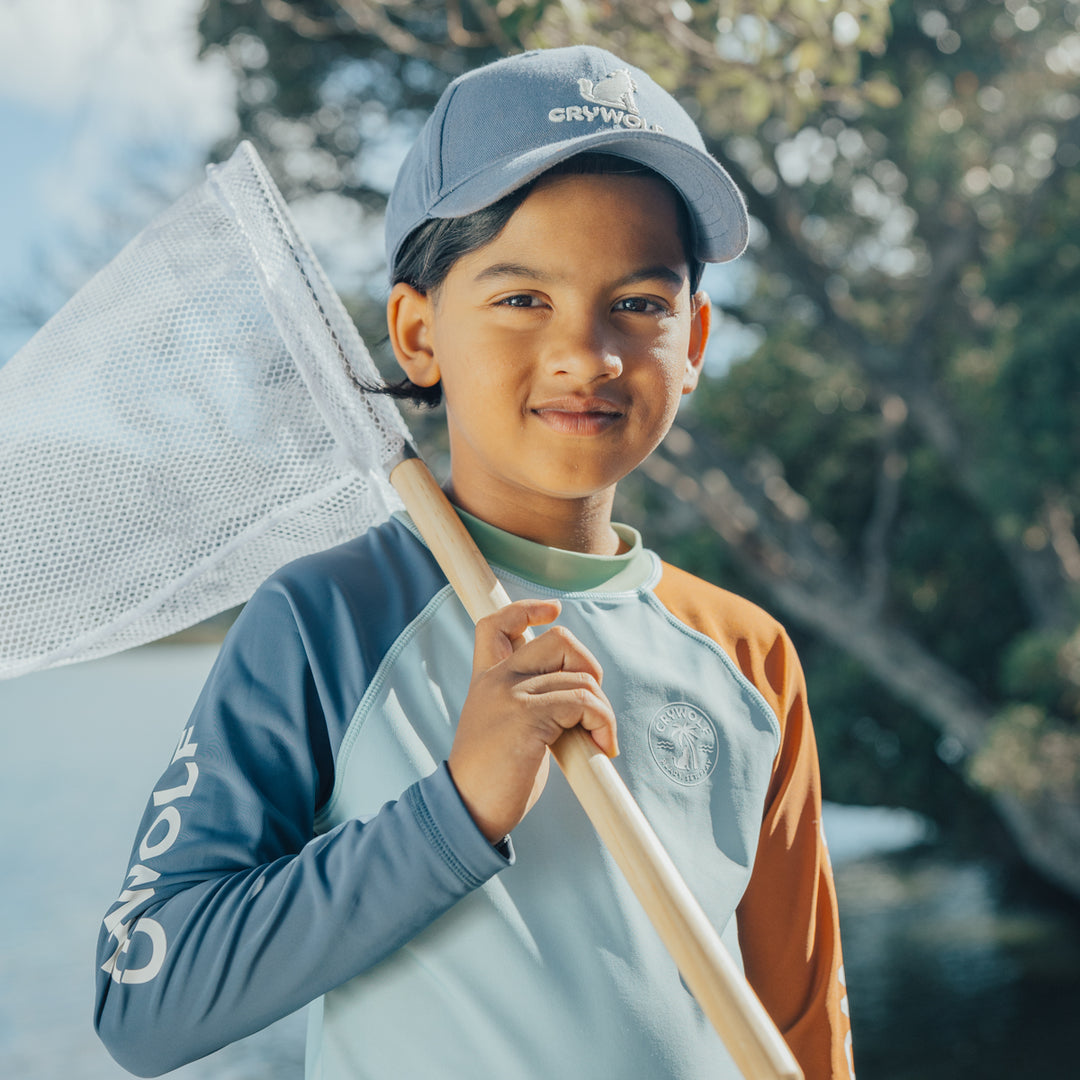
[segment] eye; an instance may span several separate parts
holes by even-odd
[[[538,298],[533,295],[525,293],[526,294],[515,294],[502,298],[496,302],[496,306],[500,306],[518,308],[530,308],[539,306],[540,302]]]
[[[668,313],[668,306],[656,300],[639,296],[633,296],[619,299],[614,306],[614,311],[639,314]]]

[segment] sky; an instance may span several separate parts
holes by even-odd
[[[198,60],[195,24],[201,0],[0,0],[0,197],[0,361],[6,360],[32,331],[28,325],[11,325],[11,309],[29,298],[49,315],[73,287],[161,208],[199,180],[208,149],[235,128],[233,80],[223,57]],[[51,269],[43,276],[37,269],[43,264]]]

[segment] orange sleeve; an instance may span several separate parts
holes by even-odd
[[[745,975],[787,1041],[808,1080],[850,1080],[853,1076],[850,1024],[843,969],[835,889],[821,822],[820,772],[803,675],[794,647],[784,630],[771,617],[747,601],[667,566],[655,595],[677,618],[717,642],[761,693],[780,721],[781,739],[765,804],[761,831],[751,878],[736,913]]]

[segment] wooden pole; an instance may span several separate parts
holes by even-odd
[[[746,1080],[802,1080],[803,1074],[786,1043],[734,962],[609,759],[580,726],[566,731],[550,749],[600,838],[621,869],[706,1016],[714,1026]],[[389,474],[410,515],[474,622],[506,606],[510,600],[421,458],[410,457]]]

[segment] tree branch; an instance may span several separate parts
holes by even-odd
[[[882,423],[880,439],[880,459],[873,506],[863,536],[863,578],[864,586],[863,607],[867,619],[881,618],[886,601],[889,572],[888,541],[898,512],[902,479],[906,471],[906,461],[898,452],[899,432],[907,417],[907,408],[902,399],[890,395],[882,404]]]
[[[287,25],[299,35],[307,39],[320,40],[341,32],[334,20],[314,19],[296,5],[285,0],[261,0],[262,6],[268,17],[277,22]]]
[[[506,34],[499,19],[497,11],[484,0],[469,0],[469,6],[484,27],[485,34],[477,35],[465,30],[461,12],[460,0],[451,0],[447,5],[448,25],[453,14],[458,31],[469,38],[464,44],[479,45],[493,45],[505,56],[515,51],[515,46]],[[454,27],[451,27],[451,36],[453,40]]]
[[[444,51],[434,48],[388,18],[381,4],[373,3],[368,0],[336,0],[340,9],[347,14],[358,30],[375,36],[394,52],[427,60],[439,66]]]

